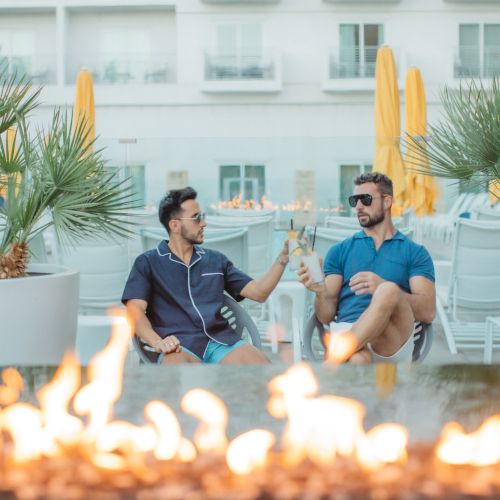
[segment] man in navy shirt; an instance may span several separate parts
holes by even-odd
[[[171,190],[159,204],[159,217],[169,236],[169,240],[162,241],[157,248],[144,253],[136,259],[126,284],[122,299],[135,322],[135,332],[145,342],[161,353],[158,362],[169,363],[198,362],[213,363],[267,363],[268,359],[256,348],[238,337],[220,312],[225,291],[238,301],[247,298],[263,303],[278,283],[288,262],[288,243],[286,242],[277,260],[258,282],[234,267],[230,260],[222,253],[199,246],[203,243],[205,223],[204,216],[196,199],[197,193],[190,187],[178,190]]]
[[[391,212],[393,193],[392,181],[385,175],[374,172],[361,175],[355,181],[354,195],[349,198],[350,207],[355,208],[360,225],[364,229],[329,249],[324,262],[325,281],[321,283],[313,283],[308,270],[303,264],[299,270],[299,279],[309,289],[316,293],[315,310],[317,318],[325,324],[335,321],[331,326],[332,332],[351,337],[354,341],[352,347],[339,361],[349,361],[354,363],[411,361],[413,348],[413,332],[415,320],[430,324],[435,316],[435,288],[434,268],[430,255],[424,247],[415,243],[397,230],[392,223]]]

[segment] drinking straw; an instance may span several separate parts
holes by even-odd
[[[317,226],[315,224],[314,229],[312,242],[312,246],[311,248],[313,252],[314,250],[314,249],[316,233]]]
[[[291,218],[290,221],[290,228],[292,232],[293,230],[293,218]]]

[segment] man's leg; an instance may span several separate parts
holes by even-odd
[[[402,291],[394,282],[384,282],[377,287],[369,306],[352,327],[352,332],[356,335],[362,355],[368,342],[374,351],[381,356],[390,356],[396,353],[407,340],[412,333],[414,320],[413,312]]]
[[[194,355],[183,350],[180,352],[173,352],[165,355],[162,360],[160,364],[172,364],[193,363],[201,363],[201,361]]]
[[[245,345],[240,345],[223,357],[220,361],[221,364],[266,364],[270,363],[267,357],[260,351],[251,344],[243,344]]]

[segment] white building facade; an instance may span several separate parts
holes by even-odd
[[[91,70],[94,76],[98,146],[105,146],[110,166],[127,168],[135,177],[145,203],[155,205],[168,188],[189,184],[196,188],[204,205],[242,193],[244,198],[260,199],[263,194],[276,204],[310,200],[318,207],[329,208],[344,204],[354,176],[371,168],[374,152],[374,69],[377,48],[385,44],[394,49],[401,91],[401,129],[404,134],[404,85],[406,69],[417,65],[425,81],[428,104],[428,120],[431,124],[440,118],[439,91],[446,85],[457,88],[462,78],[487,78],[500,73],[500,2],[489,0],[105,0],[0,0],[0,69],[26,74],[37,84],[43,85],[42,104],[34,120],[47,124],[54,106],[71,106],[74,100],[76,75],[82,67]],[[442,207],[456,188],[443,185]]]

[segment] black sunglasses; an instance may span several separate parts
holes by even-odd
[[[348,201],[350,206],[354,208],[359,200],[361,203],[365,206],[369,206],[371,205],[374,198],[372,195],[365,193],[363,194],[353,195],[349,196]],[[385,196],[387,195],[382,195],[382,199]]]

